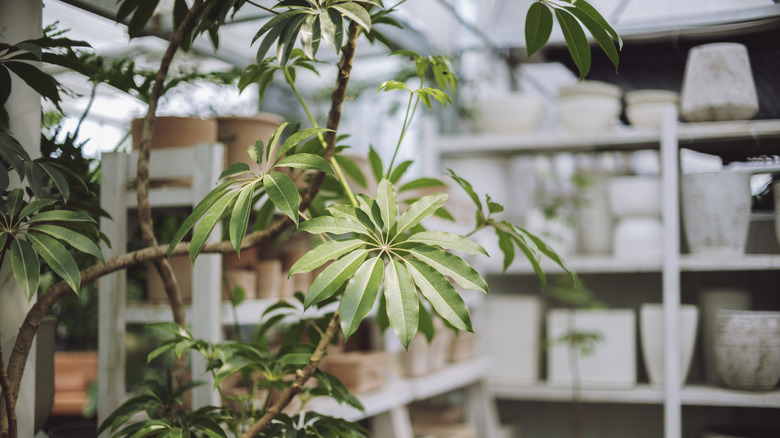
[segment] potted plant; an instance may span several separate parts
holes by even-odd
[[[299,429],[315,434],[336,433],[361,436],[361,428],[343,421],[309,413],[292,416],[279,413],[299,394],[322,395],[359,406],[338,381],[317,367],[339,328],[348,339],[378,300],[384,326],[392,328],[406,347],[417,331],[432,332],[432,318],[440,318],[459,330],[471,331],[469,312],[454,285],[487,292],[487,285],[479,274],[452,250],[477,255],[485,251],[465,236],[423,229],[423,220],[438,213],[445,204],[446,193],[423,196],[399,214],[398,193],[423,186],[444,186],[441,182],[426,178],[399,184],[410,162],[382,162],[375,153],[368,157],[378,188],[374,196],[352,194],[338,159],[338,130],[358,36],[381,42],[387,41],[374,24],[398,24],[392,17],[395,7],[385,9],[379,0],[363,2],[343,1],[280,2],[272,11],[274,17],[258,29],[258,64],[248,67],[241,80],[268,84],[268,76],[281,71],[290,77],[295,68],[312,68],[321,40],[332,46],[341,57],[329,118],[322,128],[312,116],[310,129],[292,130],[284,123],[267,142],[259,140],[248,151],[261,171],[254,174],[246,163],[234,163],[223,173],[221,184],[198,205],[168,245],[159,245],[154,235],[148,199],[149,146],[158,100],[164,89],[165,74],[177,49],[189,48],[195,35],[215,32],[238,8],[258,6],[252,2],[195,1],[192,5],[176,1],[175,30],[148,99],[149,109],[141,130],[138,182],[139,215],[145,248],[105,261],[96,243],[101,239],[95,223],[78,208],[67,203],[69,187],[61,169],[45,160],[34,160],[2,124],[1,172],[0,259],[11,265],[13,276],[29,297],[38,291],[41,260],[64,280],[42,292],[27,314],[8,360],[0,362],[0,383],[4,392],[0,405],[0,436],[17,436],[15,406],[26,359],[37,328],[45,312],[63,296],[104,275],[137,263],[152,261],[163,279],[174,313],[181,311],[182,301],[166,257],[188,253],[192,261],[202,252],[222,253],[266,245],[290,227],[320,236],[326,241],[299,259],[290,269],[290,274],[308,272],[331,261],[296,302],[281,302],[269,310],[263,331],[281,321],[272,314],[295,306],[312,307],[338,301],[338,309],[302,323],[300,330],[308,330],[305,344],[300,331],[290,331],[276,350],[260,343],[230,342],[216,345],[191,337],[183,319],[157,326],[173,335],[149,356],[172,353],[181,358],[185,351],[205,356],[217,383],[236,373],[262,373],[268,386],[281,391],[277,401],[251,402],[247,409],[225,415],[225,407],[206,407],[190,412],[181,410],[181,395],[195,383],[186,383],[173,367],[172,378],[149,383],[146,392],[125,402],[101,427],[121,435],[200,432],[212,436],[226,436],[226,430],[241,436],[273,436]],[[553,13],[564,26],[568,42],[584,77],[590,57],[582,25],[588,28],[608,54],[617,53],[613,40],[620,38],[591,6],[582,0],[570,6],[534,2],[526,26],[536,50],[545,43],[551,31]],[[450,176],[475,203],[478,228],[494,227],[501,240],[506,266],[514,260],[515,250],[522,252],[544,281],[538,258],[545,255],[568,270],[563,260],[540,239],[521,228],[492,218],[504,207],[475,193],[468,182],[451,172]],[[456,85],[456,78],[446,59],[401,51],[413,63],[420,86],[393,81],[382,82],[378,90],[408,93],[409,103],[399,146],[418,105],[450,104],[446,91]],[[4,77],[20,72],[19,60],[35,59],[34,45],[44,49],[43,61],[67,64],[54,47],[70,49],[79,43],[46,37],[23,44],[1,46],[6,51],[0,67]],[[137,36],[152,16],[157,3],[126,0],[120,3],[118,20],[128,20],[131,37]],[[36,69],[21,78],[45,97],[57,103],[59,98],[50,76]],[[260,212],[277,209],[283,213],[260,230],[248,229],[249,217],[257,204]],[[67,252],[69,246],[100,261],[81,272]],[[215,223],[225,220],[230,238],[220,243],[205,244]],[[304,187],[300,188],[280,169],[305,170]],[[126,427],[123,422],[144,408],[152,417]],[[28,190],[9,186],[8,172],[15,172]],[[314,389],[304,385],[313,376],[321,384]],[[52,181],[53,190],[43,191],[39,181]],[[277,57],[265,58],[271,46],[277,45]],[[434,310],[429,314],[419,301],[426,300]],[[293,48],[300,36],[302,49]],[[304,106],[304,96],[294,90]],[[182,240],[191,231],[191,241]]]

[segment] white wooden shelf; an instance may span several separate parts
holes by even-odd
[[[694,406],[721,406],[775,408],[780,408],[780,390],[765,392],[744,391],[704,385],[685,385],[681,391],[681,401],[683,405]],[[569,386],[552,384],[545,382],[519,382],[506,379],[500,379],[490,378],[487,383],[497,398],[516,400],[559,402],[571,402],[573,398],[573,389]],[[664,400],[664,389],[659,385],[638,384],[627,388],[604,388],[582,387],[580,401],[588,403],[662,404]]]
[[[365,407],[365,413],[349,406],[337,404],[334,400],[322,398],[312,400],[307,406],[308,410],[315,411],[322,414],[346,419],[350,421],[358,421],[416,401],[423,400],[461,388],[465,387],[483,380],[491,365],[490,359],[480,358],[452,364],[443,369],[435,371],[430,374],[413,378],[400,378],[388,381],[383,388],[356,396]]]

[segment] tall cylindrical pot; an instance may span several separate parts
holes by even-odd
[[[248,147],[260,140],[267,145],[270,138],[274,132],[285,120],[280,116],[267,113],[259,113],[253,116],[247,117],[234,116],[217,118],[218,128],[218,140],[226,145],[226,167],[237,162],[243,162],[249,165],[251,170],[256,173],[261,169],[248,153]]]
[[[651,384],[662,385],[665,381],[664,354],[664,310],[661,304],[644,303],[640,309],[640,332],[644,361]],[[699,309],[693,305],[681,305],[679,311],[679,365],[680,381],[684,383],[687,377],[693,355],[696,337]]]
[[[588,175],[589,182],[581,191],[582,204],[578,212],[578,251],[589,254],[609,254],[612,249],[613,218],[610,209],[608,199],[608,178],[604,175],[595,175]]]
[[[696,254],[737,255],[744,253],[750,222],[751,195],[749,186],[750,174],[742,172],[709,172],[683,175],[681,188],[682,212],[684,229],[690,251]]]
[[[780,379],[780,312],[719,310],[716,314],[715,325],[715,344],[714,348],[717,368],[726,385],[733,388],[746,390],[767,391],[773,389]]]

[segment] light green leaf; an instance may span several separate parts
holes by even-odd
[[[565,9],[575,16],[590,32],[593,37],[608,57],[617,71],[619,62],[619,57],[618,52],[608,32],[587,13],[584,10],[577,7],[565,7]]]
[[[86,213],[78,211],[62,210],[52,210],[39,213],[27,219],[29,223],[46,222],[88,222],[95,223],[96,221]]]
[[[537,249],[567,272],[572,277],[575,286],[579,286],[579,280],[577,274],[553,249],[539,238],[526,230],[518,227],[513,227],[517,232],[525,235],[536,245]]]
[[[346,253],[364,246],[365,242],[359,239],[353,239],[349,240],[332,240],[324,243],[307,252],[298,259],[290,269],[289,275],[301,273],[309,272],[321,266],[328,261],[336,259]]]
[[[383,223],[386,231],[391,229],[396,222],[398,213],[398,203],[394,187],[387,179],[382,179],[378,185],[376,202],[380,210]]]
[[[414,234],[405,242],[420,243],[427,245],[434,245],[439,246],[445,249],[457,251],[472,255],[482,254],[488,256],[484,248],[466,237],[452,233],[435,231],[425,231]]]
[[[320,156],[314,154],[301,153],[282,158],[278,161],[274,167],[290,167],[305,170],[313,170],[329,174],[334,175],[333,170],[329,162]]]
[[[503,263],[503,270],[505,271],[510,266],[514,259],[515,255],[514,245],[512,237],[508,234],[496,228],[495,230],[498,237],[498,242],[499,248],[502,252],[504,256]]]
[[[70,245],[81,252],[95,256],[101,263],[105,264],[105,259],[98,245],[86,236],[73,230],[57,225],[41,224],[31,226],[31,230],[42,232],[60,240]]]
[[[265,153],[266,160],[270,160],[270,157],[274,157],[276,148],[283,132],[289,124],[288,122],[284,122],[276,129],[269,140],[267,150],[266,148]]]
[[[226,194],[215,202],[206,212],[197,227],[194,231],[189,250],[190,259],[193,264],[205,243],[218,223],[227,215],[232,203],[238,194],[238,190]],[[169,252],[173,249],[169,248]],[[174,247],[172,242],[171,247]]]
[[[461,188],[465,191],[472,200],[476,207],[479,212],[481,212],[483,208],[482,203],[478,195],[474,190],[471,184],[466,180],[456,175],[452,169],[447,169],[449,173],[451,178],[456,181]]]
[[[340,313],[342,331],[345,339],[349,338],[357,329],[362,321],[371,311],[376,301],[378,292],[382,285],[384,266],[383,261],[378,256],[364,262],[357,270],[353,278],[348,281],[344,295],[341,302]]]
[[[457,329],[472,332],[472,328],[468,309],[464,301],[446,277],[430,266],[415,260],[407,260],[406,264],[409,273],[422,294],[432,305],[437,314]]]
[[[371,25],[371,17],[365,8],[351,1],[333,4],[332,8],[337,10],[362,27],[367,31],[370,31]]]
[[[35,294],[38,288],[39,282],[40,267],[37,255],[30,243],[24,240],[16,238],[12,240],[10,245],[11,265],[17,283],[21,285],[29,302]]]
[[[170,257],[172,252],[178,244],[201,217],[221,198],[231,189],[232,182],[225,182],[213,190],[202,200],[198,204],[193,210],[191,214],[187,217],[175,234],[171,242],[167,251],[167,256]]]
[[[338,291],[347,280],[352,277],[359,266],[364,261],[368,254],[368,250],[354,250],[341,258],[333,262],[327,267],[323,271],[313,282],[306,294],[303,307],[307,308],[316,303],[329,298]]]
[[[405,90],[411,93],[413,93],[412,89],[402,82],[393,80],[389,80],[383,82],[378,86],[377,91],[386,91],[384,92],[395,90]]]
[[[329,129],[323,128],[309,128],[294,133],[289,136],[284,142],[277,153],[275,158],[279,159],[278,158],[285,154],[291,149],[299,144],[304,140],[312,136],[320,133],[329,131]]]
[[[403,192],[425,188],[431,188],[438,187],[445,188],[447,187],[445,183],[439,179],[426,177],[421,177],[406,183],[401,186],[398,191]]]
[[[307,58],[314,59],[318,50],[321,37],[320,31],[319,16],[317,15],[309,15],[306,19],[300,33],[303,52]]]
[[[393,169],[388,179],[393,184],[397,184],[406,172],[413,162],[414,161],[408,160],[397,165],[395,169]]]
[[[590,69],[591,58],[589,45],[585,34],[576,18],[568,11],[561,9],[555,9],[555,15],[563,33],[566,44],[570,54],[574,62],[578,69],[580,80],[584,79],[587,75]]]
[[[419,318],[418,331],[424,335],[428,343],[431,343],[435,335],[436,330],[434,325],[432,316],[426,307],[426,306],[421,303],[419,310]]]
[[[535,1],[530,6],[526,16],[525,29],[525,34],[527,53],[527,57],[529,58],[544,46],[547,42],[551,34],[553,23],[552,12],[547,5]]]
[[[467,289],[478,290],[484,293],[488,293],[488,285],[478,272],[462,259],[454,254],[438,249],[427,247],[410,249],[409,251],[415,258],[428,265],[442,274],[450,277],[462,287]]]
[[[417,331],[419,318],[419,301],[416,288],[406,268],[399,262],[392,260],[385,267],[384,295],[387,315],[391,326],[404,347],[406,349]]]
[[[398,220],[397,229],[397,234],[400,234],[420,223],[423,219],[432,215],[440,208],[442,207],[448,195],[444,193],[438,193],[426,196],[413,203],[401,216]]]
[[[219,177],[219,181],[220,180],[230,177],[239,175],[250,172],[250,168],[249,165],[243,162],[237,162],[239,163],[234,163],[230,165],[227,169],[223,171]]]
[[[56,274],[63,278],[70,287],[78,294],[80,285],[80,274],[78,266],[73,258],[64,246],[53,238],[41,233],[28,233],[27,237],[35,250],[38,254],[49,266]]]
[[[263,176],[263,185],[269,198],[279,210],[290,218],[298,226],[298,211],[300,204],[300,196],[294,182],[287,175],[274,171]]]
[[[337,235],[349,233],[356,233],[371,236],[373,236],[372,232],[358,221],[339,217],[321,216],[302,222],[299,227],[299,231],[305,231],[312,234],[317,234],[328,233]]]
[[[229,236],[236,252],[240,255],[241,244],[248,228],[249,218],[251,210],[255,186],[255,183],[249,183],[239,191],[231,216],[229,227]]]
[[[376,226],[366,212],[359,208],[348,204],[332,204],[325,209],[334,217],[346,219],[351,221],[356,222],[365,227],[366,233],[372,233]]]
[[[165,353],[174,349],[175,345],[177,344],[176,341],[170,341],[161,345],[148,354],[147,359],[147,364],[156,358]]]
[[[20,218],[23,218],[32,213],[41,209],[49,206],[56,203],[56,199],[48,198],[43,199],[38,199],[34,200],[26,205],[22,210],[19,215]]]

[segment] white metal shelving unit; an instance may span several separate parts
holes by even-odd
[[[684,148],[724,155],[735,152],[746,155],[777,154],[780,149],[780,120],[763,120],[689,124],[677,122],[677,110],[670,106],[665,113],[661,129],[638,129],[622,126],[609,133],[585,135],[562,133],[530,133],[522,136],[502,135],[469,135],[446,137],[431,135],[426,139],[428,171],[438,170],[441,162],[449,158],[476,157],[507,157],[523,155],[569,153],[585,153],[647,149],[660,149],[663,205],[662,214],[664,229],[664,253],[661,259],[630,259],[605,256],[573,256],[566,262],[578,273],[605,274],[658,273],[662,276],[664,316],[666,384],[662,387],[640,384],[628,389],[604,389],[582,388],[581,400],[590,403],[621,403],[662,405],[664,412],[664,438],[682,438],[682,406],[780,407],[780,391],[756,393],[702,385],[682,385],[677,364],[679,359],[677,332],[681,274],[685,272],[780,271],[780,255],[749,254],[739,257],[704,256],[680,253],[679,169],[679,149]],[[490,388],[498,398],[532,401],[572,401],[571,387],[551,386],[545,382],[533,383],[491,379]],[[480,266],[484,274],[503,275],[502,267],[497,259]],[[519,262],[505,273],[516,275],[534,275],[532,268]],[[563,272],[560,268],[546,261],[542,264],[546,272]]]

